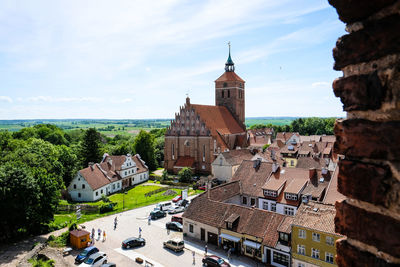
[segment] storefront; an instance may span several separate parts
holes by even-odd
[[[228,234],[229,233],[221,233],[219,237],[220,237],[220,245],[226,250],[234,248],[232,252],[235,254],[240,254],[241,242],[241,237],[236,236]]]
[[[256,258],[261,261],[262,259],[262,244],[257,242],[246,239],[243,243],[244,250],[244,254],[247,256],[254,258]]]

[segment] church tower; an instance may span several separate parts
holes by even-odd
[[[220,76],[215,82],[215,101],[216,106],[226,106],[241,126],[245,129],[245,96],[244,92],[245,86],[245,81],[240,78],[234,71],[235,69],[234,64],[231,58],[230,47],[230,43],[228,43],[229,47],[229,55],[226,63],[225,64],[225,73]]]

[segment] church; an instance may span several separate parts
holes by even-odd
[[[229,47],[229,54],[228,59],[225,65],[225,71],[215,82],[215,106],[209,105],[192,104],[189,97],[186,98],[186,102],[175,115],[175,119],[171,121],[171,125],[167,129],[165,136],[164,161],[164,168],[170,172],[177,173],[183,168],[187,167],[191,168],[194,173],[211,174],[211,164],[220,152],[247,147],[248,143],[245,122],[245,81],[236,74]]]

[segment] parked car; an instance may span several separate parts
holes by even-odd
[[[182,200],[182,196],[180,195],[177,196],[172,199],[172,202],[176,203],[177,202],[180,200]]]
[[[182,232],[183,231],[183,227],[181,223],[177,222],[167,222],[166,224],[166,228],[169,229],[178,231]]]
[[[183,224],[183,221],[182,214],[175,214],[177,215],[173,215],[171,218],[171,222],[180,222],[178,223]]]
[[[225,260],[215,255],[209,255],[211,256],[207,256],[202,259],[203,264],[207,266],[224,267],[230,267],[230,264],[224,261]]]
[[[85,248],[81,253],[76,256],[75,261],[76,264],[81,263],[87,258],[91,255],[97,252],[99,252],[99,249],[93,246],[91,246],[86,248]]]
[[[172,204],[170,203],[172,202],[168,202],[164,203],[160,203],[156,204],[156,206],[154,210],[156,211],[157,210],[166,210],[170,208]]]
[[[163,243],[164,248],[168,248],[176,252],[183,251],[184,247],[184,241],[181,239],[177,239],[179,238],[175,239],[169,240]]]
[[[175,207],[171,207],[168,211],[168,214],[173,214],[180,213],[185,211],[185,207],[179,206],[173,206]]]
[[[164,217],[166,217],[167,213],[166,212],[161,210],[156,210],[158,211],[151,211],[150,214],[152,220]]]
[[[182,200],[179,204],[180,206],[187,207],[190,203],[190,201],[186,199]]]
[[[101,252],[96,252],[84,260],[85,261],[78,266],[83,267],[95,267],[100,266],[105,263],[107,263],[107,256],[105,253]]]
[[[140,238],[132,237],[133,238],[129,238],[123,241],[121,246],[122,246],[123,249],[128,249],[134,247],[140,246],[144,246],[146,241],[145,240],[144,238]]]
[[[200,186],[196,189],[200,190],[204,190],[205,191],[206,190],[206,186],[204,185],[202,186]]]
[[[116,264],[114,263],[106,263],[104,264],[103,264],[99,267],[116,267]]]

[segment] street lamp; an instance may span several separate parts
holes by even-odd
[[[125,204],[124,206],[125,201],[124,201],[126,193],[124,189],[123,196],[123,211],[124,209],[124,208]]]

